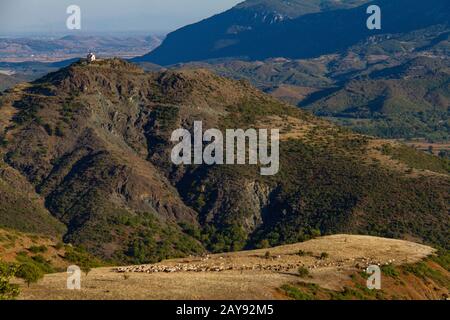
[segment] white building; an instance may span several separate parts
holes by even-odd
[[[96,60],[96,57],[94,53],[90,52],[87,56],[87,60],[88,62],[92,62]]]

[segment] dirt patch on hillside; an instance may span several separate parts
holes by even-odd
[[[63,259],[65,251],[61,243],[54,236],[54,238],[42,235],[30,234],[14,231],[15,230],[0,229],[0,260],[6,262],[16,262],[18,255],[22,255],[33,256],[38,254],[51,263],[51,265],[58,269],[62,269],[67,267],[68,263]]]

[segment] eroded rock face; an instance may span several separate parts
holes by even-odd
[[[153,227],[144,226],[147,220],[154,217],[164,226],[166,222],[175,227],[174,232],[183,232],[175,225],[179,222],[197,225],[197,213],[185,205],[178,195],[177,191],[158,169],[146,160],[149,148],[145,132],[153,107],[148,98],[137,98],[150,94],[139,89],[146,85],[141,70],[123,62],[112,60],[105,64],[75,65],[39,80],[35,86],[29,88],[12,98],[21,115],[28,116],[28,112],[32,113],[30,121],[22,121],[20,128],[11,131],[12,138],[5,157],[8,164],[20,171],[36,188],[45,199],[45,203],[53,215],[69,227],[65,237],[66,241],[83,244],[99,255],[103,255],[113,242],[118,252],[108,252],[106,258],[113,258],[128,247],[142,228],[156,238],[160,237]],[[123,221],[135,220],[134,227],[123,226]],[[39,123],[33,122],[32,117],[40,118]],[[114,232],[114,225],[121,231]]]
[[[243,226],[247,231],[251,233],[256,229],[263,224],[263,216],[265,211],[269,205],[269,199],[271,190],[268,185],[263,184],[253,181],[248,181],[244,186],[243,191],[242,202],[246,203],[249,211],[249,216],[244,217]]]

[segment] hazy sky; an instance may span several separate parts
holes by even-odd
[[[81,9],[81,23],[82,31],[90,33],[95,32],[140,31],[152,32],[171,31],[182,26],[195,22],[230,8],[243,0],[0,0],[0,34],[33,32],[40,33],[46,33],[75,32],[66,29],[66,21],[68,17],[66,10],[69,5],[78,5]]]

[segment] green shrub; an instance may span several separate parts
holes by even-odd
[[[310,236],[312,237],[310,238],[316,238],[321,236],[321,231],[318,229],[312,229],[311,232]]]
[[[450,272],[450,250],[440,249],[439,251],[438,249],[437,255],[432,256],[430,259],[434,262],[438,264],[446,270]]]
[[[322,260],[326,259],[330,256],[329,255],[327,252],[323,252],[321,253],[319,258]]]
[[[280,288],[285,291],[288,296],[296,300],[313,300],[314,298],[313,296],[304,292],[293,286],[289,285],[284,285]]]
[[[300,256],[306,256],[306,252],[303,250],[299,250],[297,254]]]
[[[261,240],[257,247],[262,249],[267,248],[271,247],[270,246],[270,242],[266,239],[262,239],[264,240]]]
[[[50,261],[46,260],[43,256],[38,254],[38,255],[31,257],[26,254],[26,252],[19,252],[16,257],[17,262],[20,264],[32,264],[34,265],[41,270],[44,274],[49,273],[54,273],[55,271]]]
[[[44,274],[42,270],[35,264],[30,263],[26,263],[20,265],[15,275],[19,278],[23,279],[26,283],[27,283],[28,287],[33,283],[37,283],[39,280],[43,278]]]
[[[390,265],[385,265],[381,267],[381,270],[384,275],[389,276],[393,278],[396,278],[400,276],[400,275],[399,271],[394,267],[396,266]]]
[[[7,264],[0,261],[0,300],[9,300],[13,299],[17,297],[19,293],[19,286],[10,283],[10,279],[14,276],[17,270],[16,266],[11,264]]]
[[[198,240],[201,240],[201,229],[196,226],[186,223],[182,222],[178,225],[182,228],[183,232],[194,238]]]
[[[302,266],[298,268],[298,275],[303,278],[309,276],[309,269],[303,266]]]
[[[43,126],[48,135],[51,136],[53,135],[53,130],[50,124],[44,124],[44,126]]]
[[[32,246],[29,248],[27,249],[31,252],[36,254],[37,253],[42,253],[47,252],[48,248],[44,245],[40,245],[42,246]]]
[[[405,271],[411,273],[420,278],[424,280],[428,278],[443,286],[449,286],[450,282],[448,278],[439,271],[432,268],[428,266],[426,262],[421,262],[414,264],[410,265],[406,265],[404,268]]]
[[[66,260],[80,267],[81,271],[88,275],[92,268],[101,266],[101,262],[97,259],[91,256],[86,250],[82,248],[77,248],[69,247],[66,249],[65,258]]]
[[[64,137],[64,130],[61,128],[63,127],[57,126],[55,130],[55,135],[59,137]]]
[[[64,243],[60,242],[59,242],[55,244],[54,247],[56,250],[59,250],[63,248],[64,247]]]

